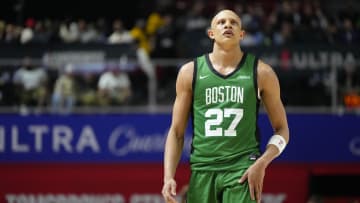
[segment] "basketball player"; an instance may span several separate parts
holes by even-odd
[[[172,122],[166,141],[164,157],[164,182],[162,193],[166,202],[175,202],[176,188],[175,173],[182,151],[184,139],[184,134],[190,113],[193,120],[193,131],[192,150],[190,158],[191,174],[187,196],[187,203],[241,203],[260,202],[266,166],[284,150],[289,138],[289,133],[286,115],[280,96],[280,90],[278,78],[270,66],[249,53],[243,52],[239,45],[245,34],[242,29],[240,17],[231,10],[222,10],[213,17],[208,34],[209,38],[213,40],[213,48],[212,52],[199,57],[194,60],[183,65],[179,71],[176,83],[176,98],[173,108]],[[268,142],[265,152],[260,155],[257,125],[257,117],[260,100],[263,103],[275,133]]]

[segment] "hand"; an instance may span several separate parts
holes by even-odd
[[[173,179],[168,179],[170,180],[166,180],[164,183],[162,191],[162,194],[164,198],[166,203],[178,203],[175,198],[176,194],[176,181]]]
[[[239,181],[239,183],[244,183],[246,179],[247,180],[249,185],[250,195],[252,200],[255,200],[259,203],[261,202],[261,197],[263,185],[263,182],[265,174],[265,169],[267,167],[258,160],[253,164],[253,165],[249,167]]]

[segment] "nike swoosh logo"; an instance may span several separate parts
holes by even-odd
[[[199,79],[204,79],[208,77],[210,75],[201,76],[200,74]]]

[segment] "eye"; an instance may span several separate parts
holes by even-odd
[[[238,25],[238,22],[235,20],[231,20],[231,24],[234,25]]]
[[[225,24],[227,22],[223,19],[222,19],[218,21],[218,24]]]

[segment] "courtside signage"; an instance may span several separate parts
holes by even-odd
[[[35,161],[68,162],[76,161],[107,162],[162,162],[165,140],[172,117],[168,114],[130,114],[96,115],[71,115],[67,116],[45,115],[36,115],[22,116],[15,114],[2,114],[0,118],[0,162],[31,162]],[[320,161],[333,162],[355,162],[360,161],[360,117],[355,115],[348,115],[338,116],[329,114],[289,114],[288,118],[291,140],[285,151],[276,161],[285,161],[316,162]],[[266,115],[260,115],[258,122],[261,130],[261,146],[263,150],[266,142],[272,134],[272,130]],[[187,161],[190,155],[192,134],[190,121],[185,136],[184,152],[181,161]]]
[[[162,161],[163,148],[170,120],[169,115],[99,115],[83,115],[61,116],[48,115],[34,116],[2,115],[0,119],[0,161],[90,161],[158,161]],[[187,146],[190,147],[190,140],[186,139]],[[190,155],[184,153],[184,161]],[[187,148],[187,153],[191,150]],[[189,134],[186,138],[190,138]]]

